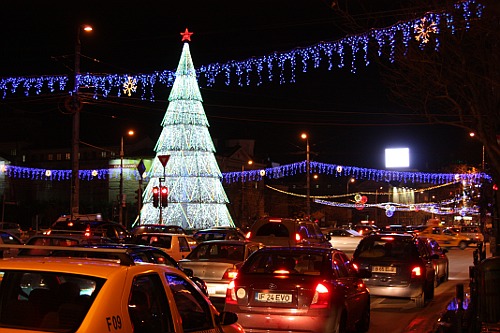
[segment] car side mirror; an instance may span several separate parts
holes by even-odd
[[[219,315],[219,323],[222,325],[231,325],[236,323],[238,319],[238,317],[236,313],[232,312],[222,311]]]

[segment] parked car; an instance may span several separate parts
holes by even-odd
[[[117,331],[125,333],[166,332],[197,332],[220,331],[230,333],[242,333],[242,328],[237,322],[237,316],[233,313],[219,313],[204,294],[200,290],[182,271],[168,266],[147,263],[135,264],[123,250],[123,260],[119,261],[106,259],[47,257],[43,259],[27,257],[3,259],[0,271],[0,328],[3,333],[37,332],[100,332]]]
[[[157,233],[144,233],[133,238],[133,244],[148,245],[153,246],[161,249],[171,256],[174,260],[178,261],[186,257],[191,251],[191,247],[189,243],[189,236],[181,234]]]
[[[227,227],[213,227],[206,229],[200,230],[193,234],[193,236],[199,244],[200,242],[211,240],[245,240],[245,236],[239,228]]]
[[[371,275],[367,270],[355,271],[351,269],[346,254],[333,248],[319,247],[264,247],[253,254],[244,262],[237,275],[228,288],[224,310],[237,313],[240,323],[245,330],[252,332],[276,331],[315,332],[342,332],[355,330],[359,332],[368,331],[370,322],[370,295],[361,278]]]
[[[262,243],[267,246],[310,246],[331,247],[330,243],[316,223],[312,221],[308,220],[285,218],[264,218],[255,222],[247,234],[247,239]]]
[[[43,233],[49,235],[59,234],[66,235],[95,236],[105,237],[109,238],[115,242],[129,242],[131,239],[131,235],[124,226],[118,223],[109,221],[77,219],[78,220],[62,219],[64,220],[59,220],[52,224],[50,228]]]
[[[448,281],[449,275],[449,260],[446,254],[449,250],[441,248],[441,247],[437,241],[431,238],[427,238],[427,241],[430,246],[431,250],[431,255],[438,255],[438,259],[433,256],[432,260],[434,264],[435,274],[435,287],[443,282]]]
[[[355,267],[372,271],[372,276],[364,280],[372,295],[376,296],[406,298],[414,300],[417,307],[425,307],[425,301],[433,299],[434,295],[435,270],[433,260],[439,259],[437,254],[432,254],[430,246],[425,238],[417,237],[407,234],[378,234],[365,237],[359,244],[352,257],[352,263]]]
[[[22,231],[20,226],[18,223],[8,222],[0,222],[0,231],[4,231],[9,233],[19,238],[21,238],[22,234]]]
[[[174,225],[152,224],[144,224],[135,227],[129,232],[134,236],[139,235],[145,233],[157,232],[162,233],[171,233],[186,234],[185,230],[180,226]]]
[[[345,229],[337,228],[329,231],[327,234],[330,238],[329,241],[334,248],[344,251],[354,251],[361,240],[364,236],[360,234],[356,231],[351,229]]]
[[[432,238],[438,242],[440,246],[444,248],[457,247],[463,250],[467,248],[472,241],[473,240],[469,237],[462,235],[451,229],[446,228],[442,227],[429,225],[418,233],[421,236]]]
[[[263,246],[263,244],[249,241],[221,240],[215,241],[208,241],[200,243],[186,258],[179,261],[180,267],[191,269],[194,276],[202,279],[207,285],[209,297],[225,298],[227,286],[233,278],[237,275],[238,269],[247,258],[251,254]]]

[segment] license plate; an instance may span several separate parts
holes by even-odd
[[[379,273],[396,273],[396,267],[386,266],[372,266],[372,272]]]
[[[292,301],[292,294],[271,293],[256,293],[255,299],[258,301],[262,302],[283,303],[291,303]]]

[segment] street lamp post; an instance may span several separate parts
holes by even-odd
[[[485,172],[485,147],[483,143],[482,148],[482,156],[481,171]],[[470,132],[469,135],[470,137],[474,137],[476,135],[475,132]]]
[[[120,159],[120,173],[119,194],[119,223],[123,225],[123,209],[126,205],[126,201],[124,197],[123,180],[123,171],[124,149],[124,138],[122,134],[121,138],[120,153],[119,151]],[[134,135],[134,131],[133,130],[129,130],[127,134],[130,136]]]
[[[301,133],[301,138],[306,140],[306,210],[307,218],[309,218],[309,220],[311,216],[310,199],[310,150],[309,139],[307,133]]]
[[[72,166],[71,189],[71,214],[72,218],[79,213],[79,153],[80,131],[80,117],[81,103],[78,96],[79,90],[79,77],[80,69],[81,47],[80,34],[82,29],[87,32],[92,31],[92,27],[87,25],[79,25],[77,31],[75,47],[74,72],[74,84],[72,94],[70,101],[70,110],[72,114]]]
[[[350,183],[354,183],[356,179],[352,177],[351,176],[347,182],[346,187],[346,194],[349,194],[349,185]]]

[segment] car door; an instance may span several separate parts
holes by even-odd
[[[344,286],[345,295],[344,296],[349,308],[348,311],[350,313],[362,313],[362,307],[365,306],[365,302],[360,301],[361,294],[366,293],[365,288],[359,289],[360,280],[359,278],[349,273],[349,269],[348,260],[347,256],[340,252],[334,252],[333,257],[332,264],[332,268],[335,275],[339,283]]]

